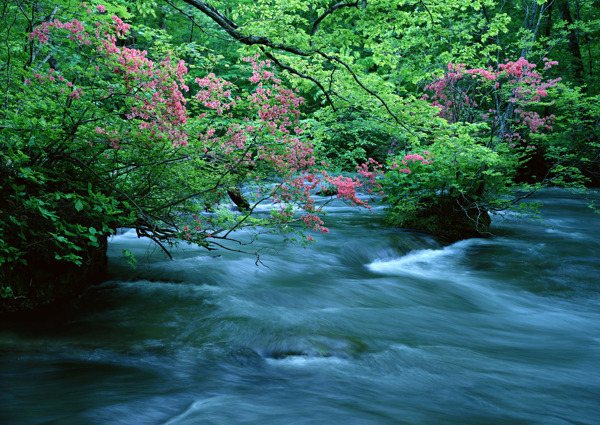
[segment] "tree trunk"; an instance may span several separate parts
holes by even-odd
[[[250,204],[246,197],[242,194],[240,189],[236,187],[230,187],[227,191],[231,199],[240,210],[247,210],[250,208]]]
[[[42,318],[51,315],[73,303],[82,292],[89,286],[103,282],[106,277],[107,255],[107,237],[98,237],[100,247],[88,247],[81,253],[83,264],[78,266],[70,262],[56,260],[46,252],[33,252],[27,256],[27,265],[21,265],[8,274],[0,272],[0,282],[12,289],[14,296],[0,299],[0,316],[34,316]]]
[[[568,0],[557,0],[557,6],[562,19],[567,23],[568,28],[568,50],[572,57],[570,64],[573,75],[573,81],[580,84],[583,80],[583,64],[579,40],[578,34],[572,27],[574,22],[570,10]]]

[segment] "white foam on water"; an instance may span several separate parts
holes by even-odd
[[[297,355],[291,355],[281,359],[267,358],[265,359],[268,364],[296,368],[312,368],[325,366],[325,367],[350,365],[350,362],[346,359],[333,356],[319,356]]]
[[[163,425],[187,425],[212,424],[257,423],[288,423],[286,422],[281,422],[281,417],[289,415],[289,412],[284,407],[276,405],[269,405],[267,410],[260,395],[257,391],[257,396],[253,395],[244,397],[240,395],[217,395],[193,402],[185,411],[163,423]]]
[[[459,263],[460,259],[464,258],[465,252],[470,246],[479,245],[486,242],[478,239],[468,239],[470,240],[461,241],[441,249],[424,249],[411,251],[403,257],[390,259],[379,259],[367,265],[368,270],[377,273],[399,275],[413,275],[423,277],[428,277],[432,275],[438,275],[445,270],[454,274],[463,272],[467,272]]]
[[[550,227],[545,229],[545,232],[551,234],[572,239],[584,239],[588,237],[590,236],[577,232],[572,232],[568,231],[560,230],[554,227]]]
[[[174,295],[199,296],[206,294],[221,293],[224,289],[216,285],[192,283],[180,283],[165,281],[153,281],[145,279],[138,279],[130,281],[107,281],[94,287],[99,290],[108,290],[116,292],[131,291],[137,291],[148,296],[155,294],[162,294],[162,296]]]
[[[203,410],[212,408],[216,406],[226,406],[232,403],[236,398],[225,395],[220,395],[218,396],[210,397],[206,399],[193,402],[184,412],[168,420],[164,425],[169,425],[195,423],[197,413]]]

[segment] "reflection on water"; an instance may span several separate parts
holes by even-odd
[[[269,238],[278,253],[264,258],[269,268],[254,266],[254,258],[226,252],[216,255],[189,247],[177,252],[173,261],[132,233],[121,234],[111,241],[111,280],[89,290],[73,309],[44,323],[5,323],[0,325],[0,424],[334,424],[597,424],[600,410],[600,217],[562,191],[543,193],[545,222],[531,222],[515,216],[494,217],[495,238],[463,241],[446,246],[428,235],[381,227],[381,210],[373,216],[337,204],[327,218],[331,232],[310,249],[281,245]],[[141,262],[134,271],[117,257],[123,248],[133,251]]]

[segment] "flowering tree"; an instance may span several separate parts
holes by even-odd
[[[451,123],[463,122],[468,123],[486,123],[489,129],[485,134],[478,134],[489,148],[507,141],[514,148],[525,143],[531,148],[526,142],[530,134],[552,131],[552,124],[555,118],[553,114],[541,115],[535,109],[543,106],[542,102],[548,95],[548,91],[554,87],[561,81],[561,77],[554,79],[544,79],[543,72],[559,63],[544,58],[544,68],[542,72],[536,71],[536,65],[523,58],[513,62],[500,63],[496,70],[480,68],[467,69],[465,64],[448,64],[448,72],[425,87],[426,94],[422,98],[432,100],[431,104],[440,108],[439,115]]]
[[[496,69],[469,68],[464,64],[449,64],[445,73],[427,84],[422,99],[435,108],[431,135],[421,145],[414,146],[412,154],[400,153],[388,159],[389,171],[386,175],[386,192],[395,218],[403,225],[431,230],[453,239],[487,234],[490,222],[488,211],[506,209],[516,202],[517,198],[508,196],[518,169],[528,160],[536,148],[532,137],[552,131],[555,116],[545,111],[552,102],[543,102],[561,78],[545,79],[542,73],[558,63],[544,59],[544,71],[536,71],[536,65],[522,58],[516,61],[499,64]],[[426,149],[421,156],[419,149]]]
[[[125,9],[109,5],[83,5],[60,20],[57,6],[50,11],[49,18],[29,30],[28,55],[14,53],[6,84],[7,106],[2,124],[0,225],[2,232],[0,247],[1,280],[12,283],[17,293],[27,294],[18,281],[29,280],[31,273],[55,272],[66,267],[73,276],[103,258],[107,236],[119,227],[129,227],[158,243],[168,254],[168,246],[183,241],[214,249],[219,247],[248,251],[242,246],[255,240],[237,239],[233,233],[243,228],[254,230],[254,236],[262,232],[298,233],[303,244],[314,240],[304,231],[328,232],[321,217],[323,204],[317,204],[312,194],[321,188],[336,187],[335,196],[353,204],[369,207],[355,192],[363,184],[360,180],[330,175],[325,164],[317,164],[299,118],[303,99],[282,85],[269,61],[261,61],[258,56],[244,58],[252,75],[238,86],[211,73],[190,81],[186,64],[169,53],[156,61],[146,52],[123,45],[129,30]],[[367,182],[374,179],[368,164],[359,169]],[[234,248],[225,241],[233,241],[239,248]],[[261,205],[269,206],[261,213]]]

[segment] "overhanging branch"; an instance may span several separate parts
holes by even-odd
[[[339,63],[345,67],[352,76],[358,85],[365,91],[380,101],[390,116],[392,116],[397,123],[411,134],[415,135],[391,110],[386,102],[377,94],[365,86],[360,80],[356,74],[349,65],[336,56],[326,54],[322,52],[317,50],[316,52],[322,56],[330,61],[334,61]]]
[[[328,102],[334,111],[337,110],[332,100],[331,99],[329,94],[320,82],[314,78],[302,73],[291,67],[280,62],[272,53],[268,52],[263,48],[260,48],[266,56],[273,61],[276,65],[292,74],[296,75],[304,79],[311,81],[316,84],[325,96]]]
[[[337,10],[344,7],[353,7],[358,6],[358,1],[354,1],[356,2],[348,3],[338,3],[333,6],[325,11],[325,12],[314,21],[311,32],[311,36],[314,36],[318,30],[318,27],[321,21],[336,10]]]
[[[224,41],[231,42],[235,40],[224,38],[206,31],[203,26],[197,23],[193,16],[187,13],[183,10],[175,5],[172,1],[168,0],[164,0],[165,2],[184,16],[186,16],[192,24],[196,26],[200,31],[207,35],[211,37],[214,37]]]
[[[307,57],[317,54],[331,62],[336,62],[340,64],[349,71],[353,78],[360,87],[369,94],[377,99],[395,121],[399,125],[411,134],[416,135],[392,111],[387,103],[376,93],[365,86],[360,80],[357,75],[348,64],[335,55],[328,55],[321,51],[313,49],[309,50],[304,50],[287,44],[277,43],[265,36],[244,35],[240,30],[240,26],[209,4],[201,0],[182,0],[186,3],[192,6],[210,18],[216,23],[225,31],[236,40],[247,45],[258,45],[266,56],[270,58],[278,66],[293,74],[305,79],[309,80],[316,84],[325,95],[330,105],[336,110],[329,94],[320,82],[316,79],[300,72],[292,67],[283,64],[271,53],[266,51],[266,47],[276,50],[287,52],[298,56]],[[338,3],[328,9],[320,16],[315,21],[312,26],[311,35],[317,32],[319,23],[326,17],[335,11],[341,8],[358,6],[358,1],[349,3]]]
[[[310,55],[309,53],[296,47],[274,42],[269,37],[246,35],[239,31],[239,26],[216,9],[203,1],[199,0],[182,0],[186,3],[196,8],[209,17],[231,36],[238,41],[248,45],[260,45],[270,47],[278,50],[282,50],[297,55],[306,57]]]

